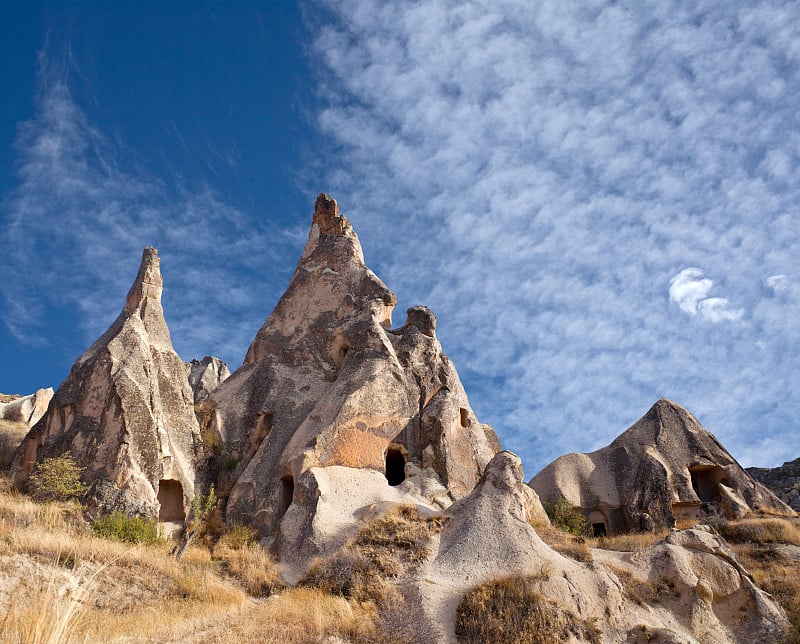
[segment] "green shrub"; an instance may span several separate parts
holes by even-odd
[[[68,451],[57,457],[47,458],[38,464],[29,479],[33,495],[38,500],[45,500],[64,501],[85,496],[89,488],[81,480],[81,474],[87,468],[79,467],[70,452]]]
[[[95,522],[93,528],[94,532],[103,537],[109,539],[134,544],[140,543],[149,544],[157,543],[160,539],[156,520],[138,516],[129,516],[121,512],[113,512],[112,514],[102,517]]]
[[[227,472],[231,472],[236,469],[239,461],[234,457],[230,455],[223,455],[222,460],[222,465],[223,469]]]
[[[552,524],[560,530],[576,535],[583,535],[587,534],[587,523],[586,519],[578,510],[574,509],[570,502],[563,497],[551,503],[544,504],[544,508]]]

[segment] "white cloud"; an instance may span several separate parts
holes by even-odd
[[[733,452],[751,450],[755,431],[781,437],[788,459],[800,454],[800,440],[785,419],[800,414],[800,296],[764,298],[763,275],[785,274],[800,252],[800,231],[791,215],[800,201],[800,124],[796,107],[800,84],[800,3],[774,6],[716,1],[694,5],[668,1],[652,4],[525,2],[464,3],[451,0],[400,2],[317,0],[307,4],[323,107],[317,124],[332,153],[320,159],[319,171],[362,237],[367,258],[404,302],[429,304],[438,314],[440,338],[458,367],[481,418],[499,428],[504,445],[521,453],[530,471],[564,452],[606,444],[664,394],[689,407]],[[662,278],[681,266],[701,266],[719,282],[690,272],[668,286]],[[663,300],[666,289],[685,315],[676,317]]]
[[[670,280],[669,294],[670,300],[678,304],[682,311],[690,315],[698,315],[713,322],[732,321],[740,319],[744,313],[744,309],[734,309],[726,298],[715,297],[711,298],[707,297],[713,285],[713,281],[705,276],[700,268],[691,267],[681,271]]]
[[[698,310],[698,303],[702,300],[706,298],[711,289],[713,284],[712,280],[704,277],[702,271],[697,268],[688,268],[683,270],[670,280],[669,295],[671,300],[677,303],[683,311],[691,315],[697,314]]]
[[[782,291],[786,290],[789,286],[789,279],[787,275],[783,274],[768,276],[765,281],[767,286],[772,290],[776,292]]]

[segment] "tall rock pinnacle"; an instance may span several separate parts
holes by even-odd
[[[138,274],[128,294],[123,310],[111,326],[74,364],[69,375],[57,390],[47,412],[26,437],[16,456],[14,466],[16,481],[23,483],[38,461],[70,451],[80,466],[87,468],[83,478],[91,485],[91,501],[102,511],[118,510],[167,519],[184,518],[194,496],[196,445],[199,441],[199,428],[193,410],[193,394],[184,364],[174,351],[161,305],[162,281],[156,248],[145,248]]]
[[[329,477],[339,466],[377,475],[386,490],[403,482],[412,471],[420,473],[446,504],[470,492],[500,445],[490,427],[478,422],[454,368],[435,337],[435,315],[425,307],[410,308],[405,325],[392,331],[391,316],[397,298],[365,264],[358,237],[332,197],[322,194],[317,198],[308,241],[286,292],[253,340],[243,365],[211,394],[205,404],[229,462],[239,463],[231,476],[227,518],[249,522],[271,535],[286,514],[282,536],[297,539],[313,514],[324,470]],[[286,513],[294,499],[298,511]]]

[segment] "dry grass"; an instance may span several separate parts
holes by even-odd
[[[669,529],[656,532],[650,532],[631,534],[623,534],[591,538],[588,541],[590,546],[607,550],[631,552],[638,551],[648,547],[664,539],[669,533]]]
[[[82,516],[82,507],[73,503],[40,504],[12,491],[6,480],[0,478],[0,642],[169,641],[203,641],[246,642],[264,640],[294,642],[321,641],[331,635],[355,641],[372,641],[375,609],[313,589],[293,589],[267,600],[255,600],[247,595],[266,595],[281,584],[272,558],[249,538],[242,540],[240,531],[220,540],[213,552],[204,546],[190,546],[180,563],[169,556],[170,543],[134,546],[97,537]]]
[[[680,599],[680,594],[671,579],[663,578],[642,580],[637,577],[629,570],[615,566],[610,567],[619,580],[627,597],[636,604],[642,606],[648,604],[661,603],[665,601]]]
[[[760,545],[778,543],[800,546],[800,525],[795,521],[778,518],[749,518],[745,519],[727,521],[722,519],[709,522],[728,543],[751,543]]]
[[[247,606],[224,618],[218,628],[199,637],[194,641],[210,643],[245,642],[282,642],[289,644],[327,641],[330,637],[357,643],[378,642],[382,640],[375,627],[374,611],[351,600],[330,595],[318,589],[308,588],[291,588],[256,605]]]
[[[512,577],[480,585],[466,593],[459,604],[456,615],[456,636],[460,642],[513,642],[521,644],[550,644],[576,638],[582,641],[599,642],[599,633],[597,628],[535,590],[540,578]]]
[[[588,544],[591,540],[585,537],[576,535],[566,532],[551,525],[538,523],[532,525],[544,542],[559,553],[579,561],[588,563],[592,561],[592,556],[590,548]]]
[[[771,594],[786,611],[792,626],[790,631],[787,635],[786,641],[793,644],[800,644],[800,577],[798,573],[800,562],[783,554],[780,549],[774,545],[761,545],[753,543],[738,543],[731,546],[740,561],[752,576],[759,587]]]
[[[427,545],[432,536],[442,529],[442,518],[423,518],[414,506],[398,505],[363,525],[355,537],[333,555],[320,559],[313,564],[302,583],[325,591],[331,594],[344,596],[360,602],[374,602],[381,605],[398,600],[397,593],[391,581],[400,577],[409,569],[423,561],[429,554]]]

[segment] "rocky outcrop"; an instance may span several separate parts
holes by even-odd
[[[22,422],[32,427],[44,414],[47,411],[48,405],[54,394],[53,388],[38,389],[35,393],[25,396],[8,396],[9,400],[0,403],[0,420],[6,420],[14,422]]]
[[[545,597],[549,605],[576,626],[568,641],[636,642],[653,641],[687,642],[704,641],[722,642],[779,641],[789,624],[784,611],[765,593],[757,588],[725,542],[706,526],[671,533],[665,540],[634,553],[592,549],[590,564],[561,555],[543,542],[531,524],[541,506],[535,494],[524,484],[520,458],[509,452],[501,452],[491,461],[475,491],[446,509],[443,531],[430,547],[432,554],[405,584],[408,614],[431,641],[455,641],[454,622],[461,597],[472,588],[509,577],[519,579]],[[525,613],[524,606],[505,605],[505,616]],[[509,623],[507,637],[513,642],[515,624]],[[654,639],[657,633],[670,634],[667,640]],[[586,625],[585,637],[581,636],[581,623]]]
[[[218,358],[211,356],[206,356],[201,360],[194,359],[186,364],[188,379],[193,392],[195,405],[205,400],[214,389],[230,375],[227,364]]]
[[[649,530],[674,526],[676,519],[697,519],[709,515],[721,515],[731,518],[739,518],[751,512],[760,512],[793,517],[794,512],[740,466],[711,433],[707,432],[690,413],[675,403],[662,398],[637,422],[606,447],[588,454],[573,453],[560,457],[535,476],[529,483],[545,501],[550,502],[563,497],[583,512],[597,534]]]
[[[253,340],[243,365],[209,395],[203,406],[228,463],[236,463],[226,510],[227,520],[253,523],[266,535],[273,535],[292,502],[301,506],[310,521],[324,488],[315,475],[326,468],[341,467],[378,473],[385,491],[404,482],[411,466],[431,483],[420,488],[444,490],[447,503],[470,492],[500,445],[491,427],[480,423],[471,408],[454,366],[443,352],[435,333],[436,317],[425,306],[409,309],[405,325],[392,331],[391,316],[397,298],[365,264],[358,237],[334,200],[323,193],[316,201],[310,235],[288,289]],[[297,521],[288,521],[282,538],[294,541],[302,532]]]
[[[785,463],[781,466],[774,468],[747,468],[746,470],[751,476],[765,485],[783,501],[796,511],[800,512],[800,458]]]
[[[38,461],[70,451],[79,465],[86,468],[82,478],[91,485],[90,501],[100,511],[118,510],[170,520],[181,520],[188,510],[194,495],[196,451],[199,439],[199,427],[193,411],[193,395],[187,377],[185,364],[174,351],[161,306],[162,278],[156,248],[145,248],[139,272],[128,294],[123,310],[113,324],[73,365],[70,373],[54,395],[47,412],[28,434],[19,449],[12,467],[16,481],[22,485]]]

